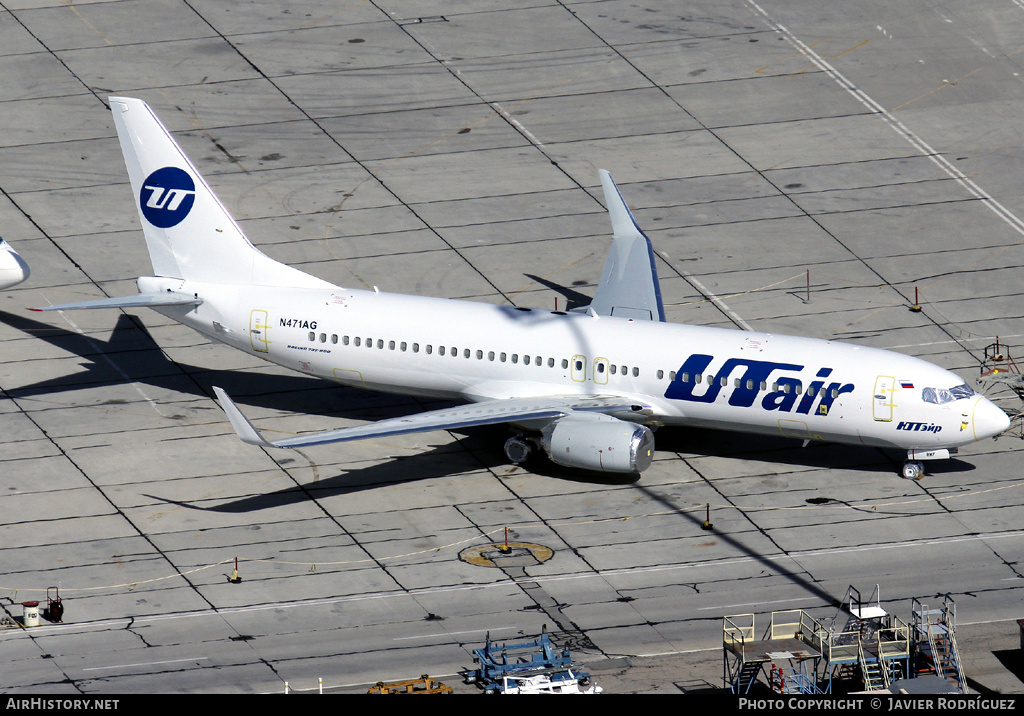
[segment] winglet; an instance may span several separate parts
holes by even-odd
[[[274,447],[273,443],[266,440],[245,416],[241,412],[223,389],[214,386],[213,389],[222,408],[227,416],[239,438],[245,443],[267,447]]]
[[[623,317],[643,320],[666,321],[652,243],[639,228],[633,216],[608,172],[599,170],[606,204],[612,225],[614,240],[591,306],[598,315]]]

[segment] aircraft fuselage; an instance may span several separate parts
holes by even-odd
[[[162,307],[156,310],[218,341],[296,371],[366,389],[474,402],[555,394],[617,396],[646,403],[634,420],[650,425],[684,425],[921,451],[955,448],[1001,432],[1006,426],[1005,415],[986,399],[970,390],[957,375],[912,356],[834,341],[677,324],[339,288],[238,287],[165,279],[141,278],[139,288],[195,294],[205,300],[200,306]]]

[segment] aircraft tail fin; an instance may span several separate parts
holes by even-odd
[[[145,102],[133,98],[111,97],[110,104],[153,267],[155,276],[224,284],[309,287],[331,287],[329,283],[269,258],[253,246],[168,131]]]

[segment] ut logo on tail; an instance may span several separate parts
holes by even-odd
[[[143,184],[139,199],[142,212],[147,221],[159,228],[169,228],[178,224],[186,218],[192,209],[195,198],[195,183],[190,175],[177,167],[166,167],[152,172]]]

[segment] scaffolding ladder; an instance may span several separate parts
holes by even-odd
[[[932,672],[937,676],[952,684],[960,693],[968,693],[965,677],[959,657],[955,633],[956,620],[955,603],[948,594],[943,597],[942,608],[932,609],[915,598],[912,601],[915,637],[917,644],[915,670],[917,674]]]
[[[822,650],[827,656],[830,670],[859,671],[865,690],[887,690],[893,681],[908,673],[910,654],[910,626],[893,615],[889,615],[880,603],[879,586],[877,585],[866,602],[854,586],[849,587],[832,622],[833,626],[829,634],[827,649]],[[835,625],[840,623],[845,613],[845,624],[838,633],[834,631]]]
[[[858,646],[858,659],[865,691],[887,690],[890,685],[889,669],[883,660],[879,657],[877,653],[873,653],[867,649],[862,641]]]

